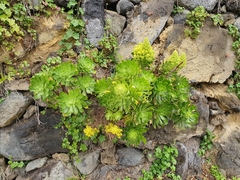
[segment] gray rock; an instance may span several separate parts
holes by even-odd
[[[45,114],[38,117],[42,124],[38,124],[38,121],[35,116],[34,116],[27,120],[22,120],[14,124],[10,127],[5,127],[0,129],[0,140],[1,138],[0,154],[5,157],[9,159],[10,155],[14,161],[18,161],[23,160],[23,161],[30,160],[46,156],[58,152],[67,152],[67,150],[62,148],[62,140],[64,137],[64,133],[62,129],[58,129],[54,128],[59,122],[60,124],[61,115],[52,110],[47,110]]]
[[[207,11],[212,11],[216,5],[218,1],[219,0],[178,0],[178,4],[181,6],[183,6],[190,10],[192,10],[198,6],[204,6]]]
[[[141,42],[147,37],[149,40],[151,44],[152,44],[155,39],[157,38],[164,27],[172,11],[174,2],[173,0],[148,0],[150,1],[142,2],[141,1],[140,6],[135,8],[133,14],[132,18],[128,20],[128,23],[122,34],[119,38],[119,44],[120,44],[118,53],[122,56],[123,59],[126,59],[131,58],[131,54],[135,45]]]
[[[94,46],[98,46],[98,42],[103,38],[104,32],[104,1],[102,0],[85,0],[82,5],[82,7],[84,11],[83,20],[84,20],[86,24],[85,24],[87,35],[88,40],[89,38],[90,43],[94,45]]]
[[[127,12],[133,9],[134,9],[134,4],[129,0],[120,0],[117,4],[116,8],[118,13],[121,15],[124,15],[125,16]]]
[[[238,17],[235,22],[234,24],[238,29],[239,31],[240,29],[240,17]]]
[[[202,166],[201,162],[201,158],[198,154],[198,152],[200,144],[200,139],[194,138],[192,138],[188,140],[187,139],[185,143],[177,143],[178,147],[179,155],[177,159],[178,162],[177,167],[177,171],[176,169],[177,174],[181,175],[182,179],[187,179],[188,176],[193,175],[200,175],[202,171],[201,170]]]
[[[141,1],[142,0],[130,0],[134,5],[139,4]]]
[[[186,22],[187,14],[191,11],[187,10],[185,10],[181,13],[177,13],[177,14],[173,16],[174,22],[174,24],[184,24]]]
[[[239,141],[240,137],[240,133],[239,130],[240,126],[239,124],[240,118],[240,114],[238,113],[234,113],[236,114],[230,114],[226,117],[226,121],[222,124],[222,129],[219,133],[215,134],[216,136],[216,142],[219,152],[218,151],[218,156],[216,158],[217,165],[226,172],[227,177],[238,176],[240,175],[240,150],[239,152],[240,146]]]
[[[231,46],[233,42],[232,38],[228,34],[228,30],[214,26],[211,19],[207,19],[204,25],[201,29],[200,33],[196,39],[186,38],[184,32],[184,25],[178,24],[174,24],[171,31],[169,31],[168,37],[166,42],[168,42],[167,46],[164,52],[164,57],[169,57],[173,50],[176,49],[178,50],[179,54],[185,53],[187,58],[187,62],[186,66],[179,70],[179,73],[187,78],[193,83],[206,82],[217,83],[221,83],[225,82],[232,73],[234,69],[236,56],[232,50]]]
[[[101,151],[97,150],[96,151],[89,153],[82,152],[78,154],[80,155],[78,156],[81,161],[82,162],[75,161],[74,164],[78,170],[79,170],[81,174],[87,175],[91,173],[95,170],[99,163],[99,160],[100,152]]]
[[[126,166],[135,166],[141,162],[143,160],[144,156],[139,150],[132,148],[122,148],[117,150],[118,160],[119,164]]]
[[[126,18],[113,11],[106,10],[105,17],[106,21],[108,21],[110,26],[110,30],[109,28],[110,33],[111,33],[117,36],[122,32],[126,22]]]
[[[77,173],[75,171],[73,167],[70,163],[66,164],[65,165],[62,161],[50,160],[40,169],[34,170],[30,172],[28,172],[24,177],[23,175],[19,175],[16,179],[17,180],[27,180],[25,179],[32,180],[65,180],[71,177],[77,177]]]
[[[205,95],[202,93],[196,90],[192,89],[191,92],[191,98],[196,106],[199,113],[199,120],[204,122],[209,123],[209,106],[208,101]]]
[[[4,101],[1,105],[0,103],[0,127],[4,127],[9,125],[13,123],[13,122],[21,117],[25,111],[27,107],[31,104],[32,100],[32,98],[24,96],[20,93],[14,92],[12,92]]]
[[[225,4],[226,6],[227,11],[230,12],[235,12],[239,14],[240,7],[239,0],[226,0]]]
[[[46,163],[48,158],[47,157],[43,157],[43,158],[36,159],[32,161],[30,161],[27,165],[25,169],[27,173],[28,172],[36,169],[43,167],[45,163]]]

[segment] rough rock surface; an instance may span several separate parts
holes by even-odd
[[[43,167],[43,166],[47,161],[48,158],[47,157],[43,157],[43,158],[36,159],[32,161],[31,161],[27,164],[26,169],[25,167],[26,172],[33,171],[31,170],[37,169]]]
[[[102,0],[85,0],[82,5],[84,12],[83,20],[85,21],[85,26],[87,34],[87,37],[91,44],[95,45],[96,46],[98,45],[98,41],[102,39],[104,34],[104,1]]]
[[[74,164],[78,170],[79,170],[81,174],[87,175],[93,172],[98,165],[99,164],[99,160],[100,152],[101,151],[98,150],[88,153],[83,152],[79,153],[79,159],[82,161],[80,162],[75,161]]]
[[[179,71],[180,74],[186,77],[193,83],[206,82],[217,83],[221,83],[225,82],[227,78],[231,75],[235,65],[235,60],[236,58],[231,48],[232,40],[226,29],[224,29],[214,26],[211,20],[208,19],[205,24],[201,29],[201,33],[196,39],[192,39],[184,36],[184,25],[179,24],[173,25],[172,29],[168,34],[166,51],[164,52],[164,56],[167,57],[176,49],[181,53],[186,53],[187,61],[187,65]]]
[[[109,32],[117,36],[120,35],[123,30],[124,27],[126,22],[126,18],[113,11],[106,10],[105,17],[106,20],[110,22],[109,23],[110,27]]]
[[[71,177],[76,177],[76,174],[72,165],[68,163],[69,164],[65,164],[61,161],[51,160],[47,162],[47,164],[42,167],[42,168],[35,171],[30,172],[27,174],[23,175],[19,175],[16,179],[17,180],[55,180],[65,180]]]
[[[204,6],[207,11],[212,11],[216,5],[218,1],[219,0],[178,0],[179,5],[183,6],[189,9],[190,10],[194,9],[196,7],[202,5],[200,6]]]
[[[23,114],[28,106],[31,104],[32,100],[31,98],[24,96],[21,93],[13,92],[4,100],[4,102],[0,104],[0,127],[4,127],[13,123],[14,121],[19,119]]]
[[[37,40],[36,47],[28,54],[23,59],[27,59],[30,65],[33,63],[40,62],[47,59],[47,58],[51,52],[56,52],[60,49],[60,45],[59,44],[65,32],[67,27],[65,27],[66,23],[65,24],[66,20],[65,17],[59,14],[53,14],[52,16],[48,17],[42,17],[35,20],[35,24],[37,31]]]
[[[62,148],[62,139],[64,136],[64,132],[60,129],[53,128],[60,122],[61,116],[57,113],[52,110],[47,110],[44,115],[40,115],[39,119],[42,123],[38,125],[38,121],[35,116],[34,116],[27,120],[22,120],[16,123],[9,127],[5,127],[0,129],[0,140],[1,138],[0,154],[8,159],[11,155],[14,161],[21,160],[30,160],[46,156],[58,152],[67,152],[67,150]]]
[[[206,97],[214,99],[216,99],[218,102],[219,107],[225,112],[231,113],[235,113],[240,112],[240,101],[235,94],[227,92],[228,86],[223,84],[207,84],[205,83],[201,85],[201,88],[197,89],[201,92],[206,95]]]
[[[125,16],[127,13],[129,11],[133,9],[134,9],[134,4],[129,0],[120,0],[117,4],[116,8],[118,13]]]
[[[122,34],[119,38],[120,45],[119,49],[119,53],[122,57],[124,59],[130,58],[134,47],[137,43],[141,42],[147,37],[150,41],[150,43],[154,43],[152,42],[157,38],[164,27],[172,11],[173,7],[173,0],[150,0],[145,2],[141,2],[139,7],[136,7],[130,16],[132,16],[128,21],[127,27],[125,29]]]
[[[117,152],[118,156],[118,160],[119,164],[126,166],[135,166],[141,162],[143,160],[144,156],[139,150],[132,148],[120,148],[122,149],[118,149]]]
[[[239,133],[240,123],[240,113],[235,113],[237,114],[231,114],[227,115],[226,120],[222,125],[222,128],[215,130],[215,135],[217,135],[216,143],[218,144],[218,150],[219,148],[218,156],[216,159],[218,165],[221,169],[225,171],[225,172],[228,177],[240,175],[240,150],[239,152],[240,146],[239,142],[240,136],[240,131]]]
[[[201,158],[198,154],[199,147],[200,143],[200,140],[196,138],[192,138],[187,141],[188,142],[182,143],[177,143],[178,150],[179,154],[177,160],[178,161],[176,173],[180,175],[182,179],[188,179],[186,178],[190,175],[200,175],[202,171],[201,170]]]

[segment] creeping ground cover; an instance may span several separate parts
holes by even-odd
[[[43,66],[41,71],[32,77],[30,83],[30,91],[33,92],[35,98],[47,103],[49,108],[53,108],[62,112],[62,121],[58,127],[63,127],[66,131],[66,136],[63,140],[63,147],[68,148],[71,153],[76,155],[79,151],[85,151],[88,147],[86,142],[91,141],[95,143],[107,140],[111,140],[115,142],[119,139],[125,141],[127,145],[137,146],[141,143],[146,143],[145,133],[148,131],[149,127],[160,128],[168,124],[169,120],[173,122],[177,128],[187,128],[197,123],[198,115],[196,108],[191,102],[189,98],[189,91],[190,87],[187,79],[177,74],[177,71],[186,64],[186,54],[180,54],[175,50],[170,57],[167,57],[157,70],[157,75],[152,71],[156,72],[154,65],[154,52],[147,38],[136,46],[133,51],[133,58],[129,60],[124,60],[118,63],[115,67],[115,72],[109,77],[98,79],[95,78],[95,68],[97,64],[94,61],[92,56],[82,53],[78,56],[77,61],[60,62],[60,57],[53,57],[47,64]],[[93,105],[103,108],[101,121],[91,114]],[[58,62],[53,64],[51,62]]]

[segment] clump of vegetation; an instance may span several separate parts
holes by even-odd
[[[217,180],[226,180],[226,179],[223,175],[219,170],[218,166],[214,165],[212,165],[210,169],[210,172],[213,177]]]
[[[200,148],[198,152],[198,153],[200,156],[204,156],[206,152],[206,151],[211,149],[213,145],[213,140],[215,136],[208,130],[206,130],[206,134],[204,135],[202,141],[201,139]]]
[[[236,64],[235,68],[238,69],[240,69],[240,33],[237,27],[233,25],[229,25],[228,28],[228,32],[232,37],[234,42],[232,44],[232,48],[235,52],[236,58]],[[235,73],[233,76],[234,83],[230,85],[229,84],[228,92],[232,92],[235,93],[240,99],[240,77],[239,73]]]
[[[187,18],[186,23],[187,27],[184,31],[185,35],[190,37],[195,40],[200,33],[201,32],[200,29],[204,24],[205,21],[207,17],[210,17],[212,19],[215,26],[219,25],[222,26],[223,24],[223,18],[221,15],[221,14],[212,15],[207,12],[203,6],[199,6],[197,7],[187,15]]]
[[[188,26],[189,27],[184,30],[186,36],[189,36],[194,39],[200,34],[200,28],[202,27],[205,20],[208,15],[208,14],[204,7],[203,6],[199,6],[197,7],[187,15],[187,18],[186,23]]]
[[[22,161],[14,161],[13,162],[12,157],[10,157],[8,163],[9,164],[11,169],[17,168],[21,168],[25,166],[25,163]]]
[[[184,13],[182,12],[186,9],[184,7],[176,5],[175,4],[172,12],[175,16],[175,14],[179,14]]]
[[[146,180],[158,178],[159,179],[166,178],[170,178],[176,180],[181,180],[181,178],[180,176],[175,174],[177,161],[176,159],[178,155],[178,151],[176,147],[172,146],[168,146],[164,145],[163,148],[157,147],[154,154],[155,159],[150,167],[149,171],[144,170],[142,171],[143,175],[144,176],[139,179],[142,180]]]
[[[128,145],[136,146],[146,142],[144,135],[147,131],[150,124],[156,128],[166,126],[171,119],[180,128],[190,127],[198,121],[198,114],[195,106],[191,104],[188,93],[190,88],[187,79],[177,74],[177,70],[183,66],[186,62],[186,55],[179,55],[175,50],[173,54],[159,70],[161,75],[157,77],[151,70],[152,63],[154,59],[153,52],[148,40],[145,39],[143,43],[141,43],[134,50],[134,56],[132,60],[125,60],[116,65],[116,72],[110,77],[95,80],[94,76],[95,72],[95,63],[91,58],[84,54],[80,54],[77,62],[61,62],[57,57],[47,61],[48,63],[44,66],[42,71],[32,77],[29,90],[33,92],[36,99],[40,99],[46,103],[52,108],[59,109],[63,116],[62,121],[58,126],[67,128],[66,137],[63,141],[63,147],[68,148],[72,154],[77,154],[78,150],[86,150],[87,146],[83,143],[83,140],[91,140],[94,142],[100,142],[106,139],[115,141],[119,139],[125,140]],[[90,96],[95,96],[101,106],[105,108],[105,120],[100,122],[96,119],[92,118],[88,109],[91,103]]]

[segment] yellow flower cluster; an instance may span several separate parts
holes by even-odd
[[[138,44],[138,45],[135,46],[133,51],[134,59],[138,61],[140,61],[140,63],[144,63],[145,65],[149,65],[149,63],[152,63],[155,57],[154,52],[154,50],[153,50],[149,41],[148,38],[145,38],[143,42]]]
[[[122,129],[118,127],[118,126],[111,123],[109,123],[109,124],[105,126],[105,129],[106,133],[111,133],[115,135],[119,138],[121,138],[122,134]]]
[[[96,128],[92,128],[92,127],[87,125],[85,129],[83,130],[86,136],[88,137],[92,137],[97,133],[100,131]]]

